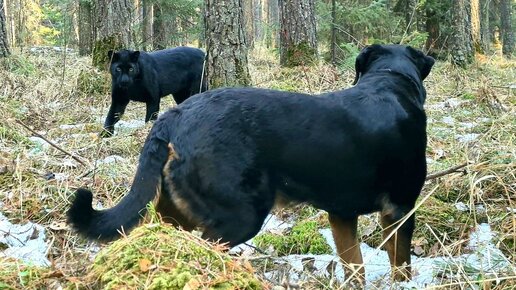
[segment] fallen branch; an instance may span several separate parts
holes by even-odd
[[[20,120],[16,120],[16,123],[20,124],[22,126],[32,133],[37,137],[41,138],[42,139],[55,148],[60,151],[69,156],[84,166],[87,166],[87,164],[78,157],[75,155],[63,149],[56,144],[49,140],[47,138],[40,134],[35,131],[29,127],[21,121]]]
[[[464,162],[464,163],[450,168],[442,171],[440,171],[427,175],[426,180],[429,180],[444,176],[445,175],[450,174],[456,172],[460,169],[469,165],[469,162]]]

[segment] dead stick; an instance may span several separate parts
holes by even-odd
[[[457,170],[467,166],[468,164],[469,166],[469,162],[465,162],[465,163],[458,165],[442,171],[437,172],[427,175],[426,180],[434,179],[448,174],[456,172]]]
[[[84,166],[87,166],[87,164],[75,155],[63,149],[54,143],[32,129],[25,124],[21,121],[20,120],[16,120],[16,122],[34,134],[38,137],[42,139],[55,148],[67,155],[68,155],[78,162]]]

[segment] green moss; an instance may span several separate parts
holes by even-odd
[[[23,76],[33,76],[38,72],[34,63],[28,58],[22,55],[12,55],[7,58],[2,58],[0,61],[0,67],[15,74]]]
[[[286,54],[282,61],[282,65],[286,67],[292,67],[302,65],[311,65],[316,61],[317,57],[317,52],[316,48],[311,47],[307,42],[302,42],[296,45],[292,45],[287,48]]]
[[[259,248],[265,248],[272,246],[279,255],[300,254],[327,254],[331,253],[331,248],[323,237],[319,232],[319,227],[317,221],[309,221],[303,221],[295,225],[289,233],[285,234],[264,233],[254,238],[254,241]]]
[[[108,50],[118,50],[124,47],[119,39],[114,35],[112,36],[106,37],[95,42],[92,54],[92,62],[93,66],[99,69],[103,70],[107,70],[110,60],[108,57]]]
[[[264,285],[254,276],[250,267],[241,262],[232,260],[227,254],[213,249],[213,245],[193,236],[189,233],[177,230],[168,225],[158,224],[151,224],[137,228],[126,238],[116,241],[97,255],[90,274],[97,287],[104,289],[118,289],[122,288],[141,289],[182,289],[186,286],[190,289],[263,289]]]

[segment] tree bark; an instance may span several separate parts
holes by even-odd
[[[288,67],[313,63],[317,57],[317,47],[316,30],[315,9],[314,0],[279,0],[280,14],[280,65]]]
[[[471,31],[471,26],[469,12],[471,8],[470,4],[468,0],[454,0],[451,8],[452,20],[452,24],[454,32],[450,40],[452,61],[455,64],[459,66],[464,67],[473,62],[473,55]]]
[[[250,77],[248,69],[248,49],[246,45],[242,4],[242,0],[205,0],[205,22],[207,55],[206,70],[210,89],[225,86],[246,86],[250,84]]]
[[[166,29],[164,16],[162,7],[158,4],[154,4],[154,11],[153,9],[154,15],[154,19],[152,28],[153,32],[153,38],[152,40],[154,49],[159,49],[157,50],[164,49],[166,46]]]
[[[8,37],[6,28],[6,24],[4,10],[3,0],[0,0],[0,57],[6,57],[10,55],[10,51],[8,43]]]
[[[266,46],[269,48],[278,48],[280,40],[279,39],[279,5],[278,0],[267,0],[267,27]]]
[[[245,31],[245,40],[248,47],[248,48],[252,48],[254,45],[254,5],[253,0],[243,0],[243,5],[244,3],[243,10],[244,27]]]
[[[110,50],[116,50],[122,48],[130,48],[132,44],[132,14],[134,9],[132,1],[120,0],[96,0],[94,6],[94,30],[95,42],[93,46],[93,65],[100,68],[107,68],[109,60],[106,53]]]
[[[480,3],[480,44],[484,53],[489,52],[490,50],[491,43],[490,20],[490,2],[493,0],[481,0]]]
[[[92,14],[92,5],[90,1],[84,0],[79,0],[79,9],[78,13],[79,21],[78,19],[79,39],[79,55],[83,55],[82,56],[90,54],[92,51],[93,37]]]
[[[470,15],[471,23],[471,32],[472,42],[474,49],[474,51],[481,52],[482,52],[481,37],[481,27],[480,22],[481,24],[480,5],[480,1],[478,0],[469,0],[470,2],[470,7],[471,11]]]
[[[142,0],[142,47],[146,50],[148,50],[152,48],[153,31],[152,32],[153,12],[152,5],[150,0]]]
[[[502,42],[502,52],[504,56],[508,57],[512,57],[513,53],[514,53],[515,43],[514,33],[512,25],[512,9],[510,0],[500,0],[500,17],[501,23],[500,30],[500,34]]]

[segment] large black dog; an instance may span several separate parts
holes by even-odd
[[[413,208],[425,180],[426,115],[423,109],[426,93],[422,83],[429,73],[435,60],[410,47],[395,45],[374,45],[364,49],[356,60],[356,86],[349,89],[315,96],[253,88],[229,88],[213,90],[195,96],[162,115],[154,125],[146,141],[139,160],[139,165],[130,192],[114,208],[98,211],[92,208],[92,192],[80,188],[68,213],[69,221],[79,232],[89,238],[109,240],[118,237],[118,229],[129,230],[139,222],[147,204],[159,193],[157,209],[165,219],[188,230],[199,227],[203,230],[203,237],[236,245],[253,237],[260,229],[265,218],[278,200],[307,202],[329,213],[329,218],[339,255],[349,269],[362,262],[356,231],[358,215],[379,211],[386,236],[392,232],[393,225]],[[410,246],[415,216],[411,216],[387,243],[387,248],[396,279],[410,278]]]
[[[145,122],[156,119],[159,109],[161,97],[171,94],[178,105],[192,95],[206,90],[206,83],[203,79],[203,66],[205,55],[201,50],[189,47],[178,47],[172,49],[168,49],[151,52],[124,50],[117,52],[109,51],[108,55],[111,60],[110,71],[112,78],[112,102],[104,124],[104,129],[102,136],[109,136],[113,134],[114,126],[119,120],[130,100],[146,103],[146,113]]]

